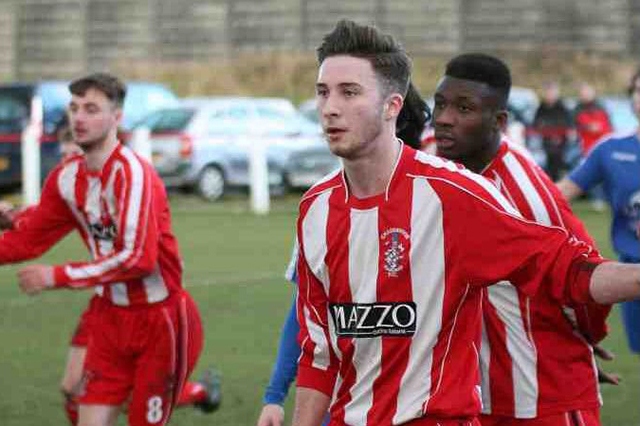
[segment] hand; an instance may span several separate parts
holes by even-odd
[[[621,379],[619,375],[612,373],[608,373],[602,370],[598,364],[597,368],[598,378],[599,383],[617,385],[619,385]],[[598,345],[593,345],[592,347],[595,356],[601,359],[606,361],[610,361],[615,358],[615,354],[612,352]]]
[[[256,426],[282,426],[284,423],[284,411],[283,407],[277,404],[266,404],[262,409]]]
[[[8,202],[4,201],[0,201],[0,230],[12,229],[15,216],[16,216],[16,211],[15,206]]]
[[[52,266],[46,265],[28,265],[21,269],[18,273],[19,286],[23,292],[29,295],[35,295],[44,290],[52,288],[54,285],[54,270]]]
[[[598,374],[598,382],[604,384],[620,385],[621,378],[618,374],[612,373],[608,373],[604,371],[598,366],[597,370]]]
[[[614,359],[616,355],[612,352],[598,345],[594,345],[592,346],[594,354],[594,355],[599,358],[606,361],[610,361]]]

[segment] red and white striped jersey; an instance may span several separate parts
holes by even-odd
[[[540,291],[532,298],[519,292],[506,280],[484,290],[483,301],[483,337],[481,355],[483,413],[520,418],[530,418],[579,409],[597,408],[600,404],[597,372],[591,348],[584,337],[594,344],[606,336],[607,329],[605,320],[610,310],[610,305],[587,304],[571,309],[555,301],[548,292]],[[579,239],[594,245],[581,222],[575,217],[565,199],[545,173],[531,159],[504,139],[493,161],[482,172],[519,211],[523,217],[541,224],[562,227]],[[576,327],[581,331],[582,335],[576,332]]]
[[[182,267],[177,242],[172,232],[169,208],[164,185],[151,165],[137,156],[132,150],[119,144],[110,156],[100,172],[88,171],[83,156],[76,156],[59,164],[50,174],[45,183],[39,204],[21,214],[15,228],[0,235],[0,263],[13,263],[38,257],[75,228],[91,253],[92,261],[72,262],[54,266],[56,286],[77,288],[95,286],[97,294],[120,306],[150,304],[162,301],[181,288]]]
[[[337,171],[308,191],[301,201],[298,225],[299,259],[298,313],[302,353],[299,361],[298,386],[312,388],[332,396],[330,425],[398,425],[414,420],[413,426],[430,417],[475,417],[481,407],[478,355],[481,334],[481,300],[483,287],[505,279],[512,281],[526,294],[533,295],[544,280],[550,276],[555,299],[579,303],[591,300],[588,289],[590,274],[583,265],[591,249],[560,228],[543,226],[523,219],[489,181],[449,162],[404,146],[385,193],[360,200],[349,194],[344,174]]]

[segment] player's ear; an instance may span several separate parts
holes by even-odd
[[[506,131],[508,122],[508,117],[509,115],[507,110],[505,109],[500,109],[495,112],[494,118],[495,126],[495,127],[497,131],[501,131],[502,132]]]
[[[384,118],[387,120],[395,120],[399,115],[403,105],[404,101],[403,97],[398,93],[392,93],[385,102],[384,107]]]

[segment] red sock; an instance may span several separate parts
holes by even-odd
[[[74,397],[65,399],[64,407],[67,417],[69,421],[72,426],[76,426],[78,423],[78,405]]]
[[[177,406],[189,405],[204,401],[207,396],[207,392],[205,387],[201,384],[197,382],[186,382],[182,390],[177,402]]]

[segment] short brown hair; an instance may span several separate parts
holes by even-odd
[[[349,20],[340,20],[333,31],[325,36],[322,43],[317,49],[317,58],[320,65],[328,57],[340,55],[346,55],[369,60],[377,76],[382,80],[387,92],[394,91],[404,96],[408,91],[411,73],[411,61],[404,49],[392,36],[381,32],[373,26],[361,25]]]
[[[69,89],[72,94],[78,96],[83,96],[86,92],[88,90],[92,88],[104,93],[107,98],[120,108],[122,108],[126,94],[126,85],[117,77],[107,73],[94,73],[74,80],[69,84]]]

